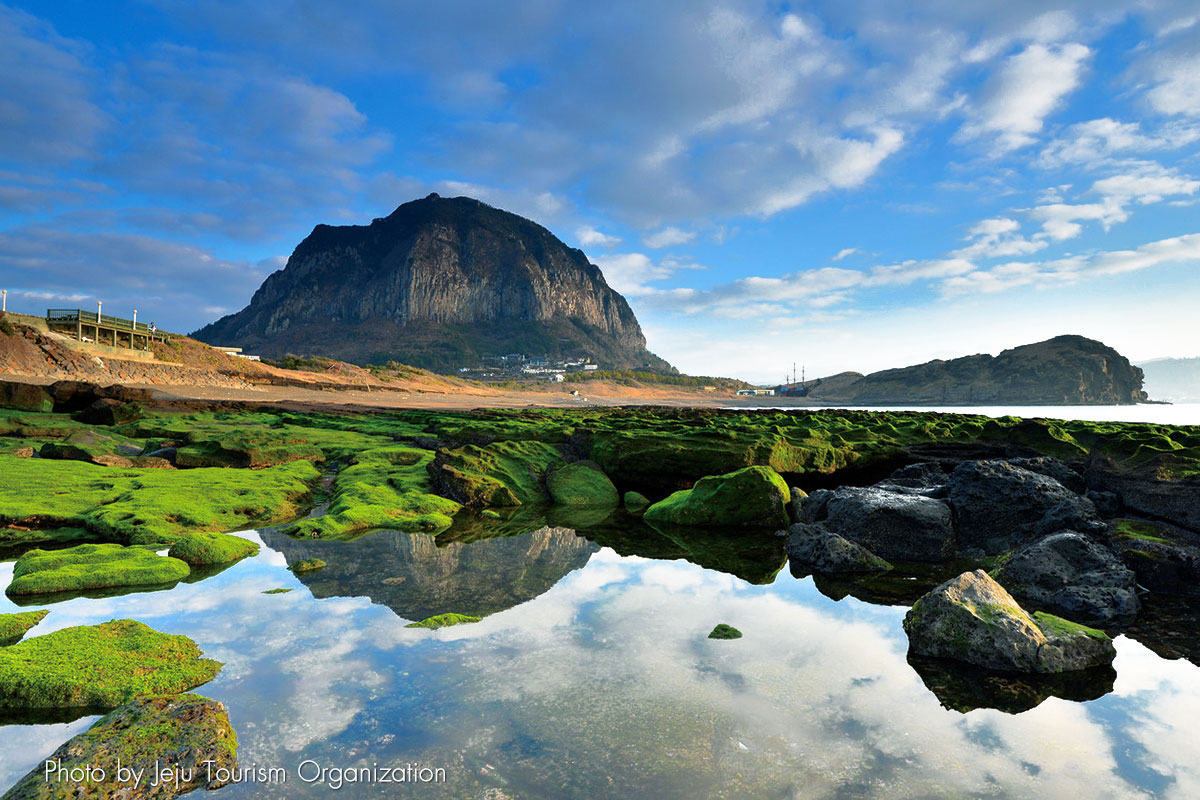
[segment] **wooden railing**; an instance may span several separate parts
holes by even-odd
[[[131,320],[79,309],[48,309],[46,316],[47,321],[51,323],[74,323],[78,322],[140,333],[149,333],[150,329],[148,324],[141,322],[135,323]]]

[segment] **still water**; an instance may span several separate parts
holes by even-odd
[[[1117,639],[1116,674],[1091,687],[1001,689],[996,707],[959,711],[988,701],[935,695],[907,659],[902,605],[887,605],[889,595],[793,578],[783,566],[780,540],[749,542],[743,558],[695,543],[655,543],[656,534],[628,521],[584,538],[563,527],[498,538],[411,535],[381,530],[350,543],[294,541],[270,529],[240,534],[265,544],[260,554],[202,581],[159,592],[58,602],[34,633],[132,616],[164,632],[186,634],[226,666],[214,681],[196,691],[224,702],[240,738],[240,765],[285,769],[286,784],[241,783],[219,790],[218,797],[617,798],[926,798],[935,797],[1196,798],[1200,792],[1200,669],[1185,658],[1166,659],[1127,635]],[[7,787],[95,717],[64,724],[0,726],[0,787]],[[355,784],[305,783],[319,769],[374,766],[444,768],[445,783]],[[405,628],[405,623],[444,611],[486,616],[481,622],[433,631]],[[328,561],[326,569],[296,578],[286,565],[313,556]],[[712,642],[705,635],[720,621],[741,629],[744,639]],[[725,567],[739,576],[676,558],[688,546],[695,561]],[[0,587],[12,579],[10,562],[0,565]],[[15,610],[7,599],[0,599],[0,613]],[[954,682],[926,674],[934,686]],[[279,586],[291,593],[262,594]]]

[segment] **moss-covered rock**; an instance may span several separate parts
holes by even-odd
[[[411,628],[417,628],[436,629],[455,625],[473,623],[481,621],[482,617],[472,616],[454,613],[445,613],[432,616],[417,622],[407,624],[406,627]]]
[[[83,798],[165,799],[201,788],[214,790],[232,781],[237,767],[237,739],[223,704],[193,693],[137,699],[120,707],[98,720],[92,727],[65,743],[19,782],[5,796],[6,800],[79,800]],[[132,782],[117,782],[117,764],[139,777]],[[102,769],[105,778],[81,782],[71,778],[73,769],[82,774],[97,776]],[[44,763],[53,762],[53,769],[47,771]]]
[[[1002,586],[981,570],[965,573],[941,585],[918,600],[904,618],[904,628],[909,637],[911,654],[957,660],[1000,671],[1036,673],[1059,673],[1110,665],[1116,654],[1110,638],[1102,632],[1040,612],[1031,617]]]
[[[619,503],[619,493],[610,479],[593,462],[575,462],[549,473],[547,477],[547,489],[553,503],[560,505],[613,508]]]
[[[140,546],[126,547],[115,544],[84,544],[63,550],[31,550],[19,558],[14,568],[14,578],[5,592],[12,596],[35,595],[121,587],[154,586],[181,580],[190,573],[188,565],[179,559],[160,556],[151,550]]]
[[[539,441],[504,441],[483,446],[471,445],[440,453],[429,469],[434,486],[443,495],[469,506],[513,506],[525,503],[544,503],[550,500],[543,483],[547,472],[564,464],[561,454],[555,447]]]
[[[263,594],[272,595],[290,593],[294,589],[283,587],[277,587],[272,589],[263,591]]]
[[[461,506],[456,502],[433,493],[427,468],[434,458],[433,451],[400,446],[373,448],[355,455],[350,464],[337,473],[334,483],[334,495],[326,513],[299,521],[287,531],[298,537],[328,539],[354,536],[373,528],[386,528],[412,533],[436,533],[449,527]]]
[[[734,627],[725,623],[719,623],[714,628],[707,636],[708,639],[723,640],[730,640],[742,638],[742,632]]]
[[[67,628],[0,649],[0,709],[19,709],[94,707],[113,708],[138,697],[182,692],[209,681],[219,672],[222,663],[203,657],[197,645],[187,637],[160,633],[139,622],[127,619],[107,622],[99,625]]]
[[[192,566],[203,566],[226,563],[257,554],[259,550],[259,544],[240,537],[222,533],[197,531],[186,534],[173,543],[168,552],[169,556],[183,561]]]
[[[696,482],[692,489],[678,491],[647,509],[644,517],[649,521],[681,525],[704,526],[729,526],[786,527],[788,520],[786,506],[790,499],[790,490],[782,478],[771,468],[754,466],[723,475],[706,477]]]
[[[625,510],[635,514],[642,514],[651,504],[648,498],[644,495],[636,491],[627,491],[623,498],[623,503]]]
[[[0,646],[6,646],[14,644],[21,640],[26,632],[41,622],[48,614],[47,609],[27,612],[8,614],[0,614]]]
[[[53,398],[43,387],[30,384],[6,381],[0,381],[0,408],[5,408],[33,412],[50,412],[53,408]]]

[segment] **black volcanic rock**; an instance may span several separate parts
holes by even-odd
[[[915,366],[882,371],[859,377],[846,372],[825,381],[809,381],[810,396],[822,401],[872,405],[913,404],[1010,404],[1037,405],[1134,404],[1148,399],[1143,389],[1143,372],[1117,351],[1097,341],[1078,336],[1068,335],[1003,351],[998,356],[976,355],[946,361],[938,360]]]
[[[297,247],[284,268],[268,277],[245,309],[200,329],[194,337],[209,343],[238,346],[267,356],[318,355],[362,363],[392,360],[441,371],[476,364],[481,357],[515,353],[554,356],[585,355],[606,368],[644,368],[669,372],[670,365],[648,352],[641,328],[625,299],[607,285],[601,272],[580,250],[569,247],[534,222],[465,197],[445,198],[435,194],[402,205],[393,213],[366,226],[319,226]]]

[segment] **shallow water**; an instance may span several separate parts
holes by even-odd
[[[241,534],[266,543],[260,554],[198,583],[179,585],[170,591],[58,602],[34,633],[131,616],[165,632],[187,634],[226,668],[198,692],[225,702],[240,740],[241,765],[284,768],[286,784],[241,783],[218,790],[221,797],[323,797],[336,793],[329,783],[303,781],[323,768],[420,765],[445,769],[445,783],[346,783],[336,794],[348,797],[480,797],[495,788],[514,798],[883,797],[1200,797],[1200,670],[1186,660],[1165,660],[1127,636],[1117,639],[1116,681],[1067,696],[1101,697],[1083,703],[1019,690],[1016,706],[1036,706],[1017,715],[985,707],[963,713],[945,708],[906,659],[902,607],[828,598],[813,581],[770,569],[751,576],[765,586],[683,561],[624,556],[558,527],[522,535],[460,543],[380,530],[351,543],[294,541],[271,530]],[[95,718],[89,717],[68,724],[0,726],[0,786],[8,786]],[[431,631],[404,627],[411,619],[447,611],[490,615],[478,623]],[[330,564],[298,580],[285,565],[316,553]],[[710,641],[706,633],[722,621],[746,634],[737,641]],[[12,562],[0,564],[0,586],[11,580]],[[263,595],[275,586],[293,588],[288,594]]]

